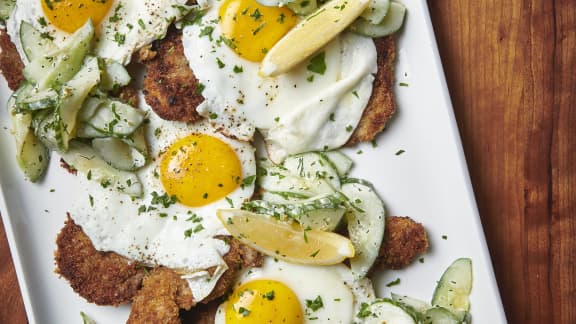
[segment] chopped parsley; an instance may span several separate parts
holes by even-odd
[[[325,56],[325,52],[323,51],[312,58],[307,66],[307,70],[316,73],[323,75],[325,73],[327,66],[326,68]]]
[[[274,300],[275,296],[275,292],[273,290],[268,292],[264,294],[263,293],[263,298],[267,299],[268,300]]]
[[[240,66],[235,65],[233,69],[234,73],[241,73],[243,72],[243,68],[244,67]]]
[[[221,59],[217,57],[216,60],[219,68],[221,69],[225,67],[226,66],[225,63],[223,63]]]
[[[357,317],[361,318],[365,318],[371,316],[372,314],[372,312],[370,310],[370,305],[367,303],[362,303],[359,311],[357,315]]]
[[[206,26],[200,30],[200,34],[199,35],[200,37],[207,36],[208,36],[210,41],[211,41],[213,40],[212,36],[213,30],[214,32],[214,27],[212,26]]]
[[[114,35],[114,41],[118,43],[119,45],[123,45],[124,44],[126,39],[126,35],[118,32],[117,31]]]
[[[151,193],[153,198],[152,197],[151,203],[152,205],[156,205],[161,204],[164,208],[168,208],[169,206],[174,204],[178,202],[178,198],[174,195],[169,195],[166,193],[162,194],[164,195],[160,195],[155,191]]]
[[[122,6],[121,2],[115,9],[114,14],[113,16],[109,17],[109,21],[112,22],[116,22],[120,21],[120,19],[119,12],[122,7]],[[59,2],[59,0],[55,0],[55,2]]]
[[[256,175],[252,175],[243,179],[241,184],[241,188],[244,188],[246,186],[252,185],[254,182],[256,178]]]
[[[398,285],[401,283],[401,279],[399,278],[396,279],[386,284],[386,287],[390,287]]]
[[[196,94],[202,94],[203,90],[204,92],[205,86],[205,85],[201,83],[198,83],[196,87]]]
[[[189,221],[193,223],[198,223],[202,221],[204,219],[195,214],[191,214],[193,215],[191,216],[185,221]]]
[[[264,22],[258,26],[253,32],[252,34],[255,35],[259,32],[265,27],[266,23]]]
[[[399,86],[408,87],[409,85],[410,84],[403,82],[401,82],[400,81]]]
[[[317,296],[314,300],[305,300],[307,308],[313,311],[316,311],[324,307],[323,302],[321,296]]]
[[[251,311],[243,307],[240,307],[238,311],[238,313],[244,317],[250,316],[248,315],[252,312]]]
[[[250,16],[251,17],[256,21],[258,21],[262,16],[262,15],[259,10],[260,9],[256,9]]]

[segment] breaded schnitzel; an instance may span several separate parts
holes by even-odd
[[[120,305],[130,302],[141,286],[142,280],[145,274],[144,267],[113,252],[101,252],[96,250],[89,238],[82,230],[80,226],[76,225],[69,216],[64,227],[59,234],[56,241],[57,247],[55,254],[56,272],[68,280],[74,291],[90,302],[100,305]]]
[[[0,28],[0,74],[4,75],[11,90],[16,90],[24,79],[23,73],[24,65],[20,58],[20,57],[15,46],[11,40],[5,29]]]
[[[188,310],[196,304],[186,280],[182,279],[178,273],[173,270],[164,267],[150,268],[129,260],[113,252],[102,252],[95,249],[87,235],[83,232],[82,228],[74,223],[69,216],[63,228],[57,238],[57,249],[55,253],[56,272],[69,281],[75,292],[90,302],[100,305],[118,305],[133,302],[129,323],[147,323],[151,322],[172,323],[180,323],[178,316],[180,309]],[[239,270],[246,267],[258,267],[262,265],[263,257],[260,253],[230,237],[220,237],[230,245],[229,252],[222,257],[228,266],[228,270],[222,275],[211,294],[200,302],[207,303],[223,296],[230,289]]]
[[[205,100],[197,90],[199,83],[190,69],[183,51],[181,31],[172,28],[164,39],[155,42],[152,47],[139,51],[140,61],[146,65],[146,75],[144,80],[143,89],[147,102],[160,117],[167,120],[188,121],[196,121],[202,118],[194,109]],[[375,77],[372,94],[370,99],[357,128],[352,134],[346,145],[350,146],[360,142],[372,141],[384,128],[396,109],[393,91],[395,55],[396,49],[394,35],[382,38],[374,39],[377,51],[377,59],[378,71]]]
[[[146,66],[146,74],[143,83],[143,92],[147,102],[158,116],[166,120],[170,120],[190,122],[198,121],[202,118],[194,109],[205,100],[198,90],[198,82],[191,70],[185,57],[181,37],[182,31],[172,27],[164,39],[156,41],[150,46],[139,51],[137,59]]]
[[[416,222],[408,217],[387,217],[384,238],[381,246],[379,260],[379,266],[388,269],[402,269],[409,265],[418,256],[423,254],[428,250],[429,246],[428,238],[425,229],[422,224]]]
[[[377,134],[383,131],[388,121],[392,116],[396,110],[396,106],[393,91],[396,51],[396,47],[394,35],[386,37],[374,39],[377,51],[377,59],[378,71],[375,77],[372,94],[366,108],[358,125],[352,134],[346,145],[351,146],[359,142],[368,142],[374,140]]]

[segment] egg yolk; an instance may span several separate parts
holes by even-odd
[[[223,198],[237,188],[242,180],[242,169],[241,164],[234,150],[227,144],[221,140],[212,136],[204,134],[195,134],[182,138],[175,142],[162,154],[160,164],[160,178],[166,192],[170,195],[175,195],[181,204],[192,207],[202,206]]]
[[[303,315],[301,305],[293,291],[281,282],[270,280],[255,280],[244,284],[234,290],[233,294],[229,298],[225,310],[226,324],[245,323],[279,323],[290,324],[303,323]]]
[[[219,10],[220,27],[223,35],[229,40],[227,43],[238,55],[252,62],[261,62],[268,50],[290,30],[297,22],[297,16],[289,9],[285,7],[272,7],[262,6],[254,0],[225,0]]]
[[[52,25],[68,33],[72,33],[84,25],[90,17],[95,25],[99,24],[102,19],[107,15],[114,1],[115,0],[38,0],[42,3],[42,8],[46,17]]]

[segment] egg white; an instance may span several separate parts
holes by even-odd
[[[109,12],[96,28],[96,35],[95,54],[101,57],[113,59],[124,64],[129,63],[132,55],[136,50],[153,41],[163,37],[172,21],[180,19],[186,12],[179,9],[186,5],[187,0],[115,0]],[[52,36],[56,45],[61,45],[70,34],[60,30],[54,26],[46,19],[47,25],[40,24],[41,17],[45,17],[40,0],[17,0],[15,9],[6,23],[8,33],[15,44],[23,60],[26,58],[22,49],[19,31],[20,23],[25,20],[41,32],[45,32]],[[120,42],[116,40],[116,34],[124,35],[124,41]],[[111,15],[119,18],[111,20]]]
[[[372,92],[373,74],[377,72],[376,51],[373,41],[369,38],[345,32],[324,47],[327,70],[323,75],[307,71],[307,61],[290,72],[275,78],[263,78],[258,75],[259,64],[243,59],[221,41],[221,29],[218,23],[218,11],[224,0],[209,0],[206,4],[209,8],[199,24],[186,26],[183,31],[184,52],[195,75],[204,86],[203,94],[205,101],[196,109],[200,114],[211,118],[212,122],[223,128],[226,133],[245,140],[251,139],[256,129],[262,133],[267,145],[268,154],[273,161],[278,162],[288,155],[308,151],[340,147],[347,141],[360,119]],[[208,27],[213,27],[210,37],[201,32]],[[241,67],[242,73],[233,72],[235,67]]]
[[[342,264],[330,266],[318,266],[293,264],[267,257],[262,267],[258,268],[245,269],[235,285],[238,287],[250,281],[260,279],[275,280],[281,282],[290,288],[298,298],[304,315],[304,323],[342,323],[346,324],[353,323],[361,303],[373,300],[375,295],[372,284],[368,278],[359,281],[354,279],[349,268]],[[225,324],[226,301],[219,306],[215,316],[215,324]],[[320,295],[324,306],[315,311],[306,308],[306,300],[315,300]]]
[[[228,252],[228,245],[213,236],[228,234],[216,216],[216,209],[238,207],[252,196],[254,189],[254,183],[240,186],[227,196],[227,199],[222,199],[201,207],[188,207],[177,203],[165,208],[156,204],[154,209],[142,211],[141,206],[151,206],[152,192],[162,195],[165,191],[158,176],[159,154],[173,142],[192,133],[203,133],[219,138],[230,146],[236,154],[242,166],[242,178],[256,174],[255,151],[250,143],[229,139],[215,132],[208,123],[191,124],[164,121],[158,117],[146,106],[150,121],[147,127],[150,155],[155,159],[137,173],[143,185],[144,194],[142,199],[134,199],[110,189],[103,188],[97,183],[87,180],[85,176],[77,176],[85,193],[86,200],[74,202],[71,212],[71,216],[90,238],[96,249],[102,251],[113,251],[131,259],[151,265],[162,265],[179,271],[188,281],[193,293],[195,300],[201,300],[211,292],[218,278],[228,268],[221,257]],[[216,272],[211,276],[205,269],[217,267]],[[203,229],[195,231],[200,225]]]

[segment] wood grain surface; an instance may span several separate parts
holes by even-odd
[[[576,170],[576,0],[520,1],[483,0],[479,1],[429,0],[430,11],[480,211],[502,298],[509,323],[576,323]],[[0,225],[0,323],[26,323],[26,318],[3,229]]]

